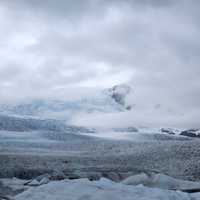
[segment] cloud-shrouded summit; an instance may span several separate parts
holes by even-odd
[[[0,35],[0,101],[5,104],[5,102],[32,99],[64,99],[68,101],[83,95],[90,95],[97,90],[103,90],[121,84],[128,84],[133,90],[127,100],[131,107],[129,111],[101,117],[109,121],[132,124],[137,123],[143,123],[157,125],[193,127],[199,127],[200,108],[200,83],[199,79],[200,73],[200,33],[199,10],[200,4],[198,0],[185,1],[161,0],[106,1],[102,0],[55,1],[51,0],[42,1],[36,0],[17,0],[13,1],[1,0],[0,5],[0,24],[1,28]],[[100,118],[95,115],[88,117],[94,120]]]

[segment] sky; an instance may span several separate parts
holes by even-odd
[[[0,0],[0,7],[0,94],[0,101],[21,98],[32,98],[63,95],[67,98],[73,96],[78,96],[87,91],[108,88],[118,84],[128,84],[133,88],[134,94],[129,100],[135,105],[135,113],[141,115],[138,119],[140,123],[151,119],[157,123],[163,115],[162,122],[167,121],[187,126],[198,126],[198,120],[200,116],[200,38],[200,1],[196,0],[78,0],[43,0]],[[145,115],[152,116],[145,119]]]

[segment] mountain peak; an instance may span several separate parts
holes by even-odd
[[[12,115],[23,116],[30,116],[46,118],[67,119],[73,115],[78,113],[82,113],[100,112],[107,113],[120,112],[124,111],[129,110],[129,106],[128,108],[125,101],[127,95],[130,93],[131,89],[129,86],[123,85],[117,85],[105,91],[97,92],[93,96],[80,97],[80,99],[72,101],[65,101],[57,99],[51,100],[41,99],[33,100],[29,102],[23,102],[18,104],[10,105],[0,105],[0,113]]]
[[[115,101],[116,102],[121,105],[124,106],[126,106],[126,101],[125,103],[126,98],[131,92],[132,91],[131,87],[125,84],[120,84],[122,85],[116,85],[109,89],[109,93],[110,95]],[[126,108],[126,109],[130,110],[131,108],[132,107],[128,105]]]

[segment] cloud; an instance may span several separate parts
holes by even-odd
[[[200,61],[200,44],[199,35],[200,27],[199,0],[179,0],[175,1],[169,0],[127,0],[107,1],[103,0],[69,1],[62,0],[58,2],[51,0],[42,1],[38,0],[19,0],[11,1],[1,0],[0,5],[0,20],[1,30],[0,35],[1,39],[0,44],[0,99],[6,98],[29,97],[51,96],[55,95],[55,88],[73,93],[81,93],[78,87],[95,88],[103,88],[122,83],[129,83],[135,90],[135,95],[131,101],[141,109],[151,105],[153,107],[159,104],[167,109],[172,110],[176,113],[194,113],[194,117],[200,113],[199,107],[200,97],[199,91],[200,87],[199,79],[200,71],[199,65]],[[75,87],[75,90],[69,89]]]

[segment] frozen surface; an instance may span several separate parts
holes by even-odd
[[[51,120],[46,120],[27,118],[20,118],[0,115],[0,125],[1,129],[0,134],[0,178],[10,177],[27,178],[27,179],[55,170],[63,171],[68,174],[74,174],[80,178],[86,176],[82,174],[95,173],[107,175],[113,173],[116,180],[121,180],[124,176],[124,172],[133,175],[139,172],[150,172],[154,171],[166,174],[176,178],[180,178],[188,180],[199,180],[200,162],[200,140],[196,138],[184,137],[185,136],[170,135],[166,133],[161,133],[151,130],[150,133],[144,131],[142,132],[134,127],[122,128],[106,130],[101,129],[99,130],[73,126],[65,125],[61,121]]]
[[[200,189],[200,182],[186,181],[181,180],[173,178],[169,176],[162,174],[147,174],[144,173],[133,176],[131,176],[122,181],[123,184],[130,185],[135,185],[142,184],[149,187],[159,188],[163,189],[176,190],[183,190],[181,191],[192,189]]]
[[[74,173],[79,177],[83,177],[82,174],[94,173],[107,174],[114,172],[117,179],[122,179],[124,172],[133,175],[142,172],[154,171],[167,174],[173,177],[189,180],[199,180],[200,160],[200,140],[183,137],[173,136],[165,134],[141,134],[137,132],[117,132],[79,133],[71,127],[68,132],[42,130],[18,132],[10,131],[0,131],[0,177],[6,177],[31,178],[44,173],[54,170],[58,170],[63,171],[68,174]],[[114,133],[114,139],[112,138]]]
[[[32,188],[16,196],[15,200],[42,200],[40,199],[47,200],[134,200],[132,199],[139,200],[191,200],[191,199],[195,200],[199,200],[200,196],[200,193],[192,195],[177,191],[171,191],[159,189],[152,189],[145,187],[141,185],[137,186],[129,186],[122,184],[113,182],[104,178],[99,181],[95,181],[91,182],[86,179],[57,181],[53,182],[46,185],[40,186],[36,188]]]

